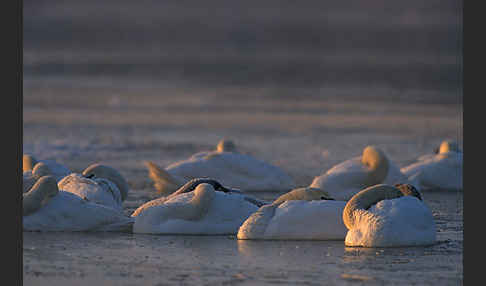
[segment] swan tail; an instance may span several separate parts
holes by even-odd
[[[265,232],[270,221],[273,217],[276,209],[279,205],[265,205],[258,210],[249,217],[241,226],[238,231],[237,235],[237,239],[247,240],[250,239],[265,239]]]
[[[162,168],[158,167],[155,163],[149,161],[143,162],[147,168],[149,172],[149,178],[153,180],[155,189],[157,190],[157,193],[164,195],[168,195],[172,193],[178,189],[182,184],[177,179]]]

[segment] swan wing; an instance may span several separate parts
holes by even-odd
[[[268,190],[273,190],[277,191],[284,190],[289,190],[295,187],[295,183],[291,177],[286,174],[279,168],[245,154],[226,152],[219,152],[209,156],[192,157],[191,159],[173,164],[167,167],[167,170],[173,175],[189,179],[201,177],[209,177],[218,180],[224,185],[240,189],[245,191]]]
[[[275,214],[269,223],[265,234],[267,238],[276,239],[295,239],[318,240],[344,240],[347,230],[342,220],[342,215],[346,202],[340,201],[314,200],[316,201],[288,201],[280,205],[275,212]]]
[[[58,181],[58,188],[61,190],[72,193],[84,199],[113,208],[120,210],[122,209],[121,193],[115,184],[105,179],[100,178],[92,179],[86,178],[79,174],[73,173]]]
[[[366,186],[366,183],[368,179],[368,173],[365,167],[361,164],[360,157],[357,157],[339,164],[335,166],[323,175],[314,178],[313,182],[311,183],[310,187],[318,188],[328,192],[331,197],[337,200],[347,200]]]

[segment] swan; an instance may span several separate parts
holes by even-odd
[[[435,154],[429,154],[419,157],[417,161],[408,166],[402,168],[401,170],[408,178],[412,182],[421,190],[433,189],[456,190],[458,191],[463,189],[463,153],[459,148],[456,142],[451,140],[445,140],[440,145]]]
[[[148,161],[145,164],[149,172],[149,177],[153,180],[155,188],[162,194],[166,195],[170,194],[181,187],[186,182],[193,178],[210,177],[226,185],[234,187],[243,191],[287,191],[295,188],[295,182],[291,177],[279,168],[248,155],[239,153],[231,140],[223,139],[218,144],[216,150],[196,153],[188,159],[171,164],[165,169],[158,167],[155,163]]]
[[[108,166],[97,163],[91,165],[82,172],[82,174],[73,173],[63,178],[58,184],[59,189],[68,192],[70,192],[84,199],[122,211],[124,206],[122,204],[126,197],[128,192],[128,184],[122,175],[115,169],[109,166]]]
[[[28,192],[37,181],[39,179],[43,176],[49,175],[53,175],[52,174],[50,170],[44,162],[39,162],[35,164],[35,166],[30,170],[24,171],[23,174],[23,182],[22,186],[23,192],[24,193]]]
[[[28,154],[23,154],[23,166],[22,164],[24,176],[28,176],[32,171],[37,163],[42,163],[46,165],[48,172],[55,177],[57,181],[61,180],[63,177],[68,175],[72,173],[70,169],[63,165],[53,160],[39,160],[32,155]]]
[[[115,184],[120,192],[122,202],[125,200],[127,196],[129,191],[129,187],[127,182],[123,176],[114,168],[110,166],[104,165],[99,163],[95,163],[87,167],[82,173],[83,176],[87,178],[103,178],[107,179]]]
[[[241,240],[258,239],[293,240],[344,240],[347,230],[342,221],[342,212],[346,202],[333,200],[326,192],[320,189],[310,188],[298,188],[287,193],[279,197],[271,204],[262,206],[245,221],[238,230],[237,238]]]
[[[416,188],[409,184],[398,184],[394,186],[379,184],[367,188],[354,195],[347,203],[342,213],[342,219],[348,230],[345,239],[345,246],[376,247],[393,247],[406,246],[429,245],[434,244],[436,240],[436,228],[433,216],[430,210],[424,203],[420,194]]]
[[[133,218],[126,216],[122,211],[89,201],[69,192],[59,190],[55,177],[51,175],[47,175],[39,178],[29,191],[23,194],[23,231],[130,231],[133,224]]]
[[[85,169],[82,174],[72,173],[64,177],[58,181],[58,188],[66,192],[70,192],[84,199],[117,209],[121,211],[123,208],[122,203],[126,197],[128,192],[128,185],[126,181],[120,173],[112,167],[100,164],[93,164]],[[40,177],[48,175],[53,175],[50,168],[43,162],[38,162],[31,171],[27,171],[23,173],[23,193],[27,192],[35,183]]]
[[[358,156],[338,164],[331,168],[324,174],[314,178],[309,187],[321,189],[329,193],[335,200],[348,200],[355,194],[364,188],[381,183],[385,180],[389,172],[389,161],[384,152],[375,146],[366,146],[363,151],[362,156]]]
[[[213,179],[201,178],[197,178],[190,181],[173,194],[150,201],[142,205],[133,212],[132,216],[134,219],[133,233],[170,234],[214,235],[229,234],[235,234],[243,221],[261,206],[267,203],[245,195],[239,191],[228,189],[224,187],[217,181]]]

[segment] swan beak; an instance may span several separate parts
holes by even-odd
[[[220,188],[214,189],[217,191],[221,191],[226,193],[231,192],[232,192],[232,190],[224,187],[222,186],[218,187]]]

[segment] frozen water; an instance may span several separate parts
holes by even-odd
[[[462,106],[453,104],[422,104],[403,100],[399,104],[386,98],[365,103],[328,94],[300,99],[263,97],[255,100],[251,91],[245,96],[221,96],[217,90],[214,96],[200,96],[200,88],[181,97],[160,87],[158,96],[119,90],[120,106],[108,105],[110,88],[86,89],[82,85],[72,89],[53,84],[47,90],[35,81],[24,81],[24,150],[44,159],[54,159],[75,171],[80,171],[91,163],[100,162],[116,167],[126,178],[131,188],[124,204],[125,213],[129,214],[140,205],[157,196],[142,160],[152,160],[164,167],[200,151],[213,149],[218,140],[224,137],[233,139],[241,150],[281,167],[294,177],[299,186],[309,185],[312,179],[337,163],[359,155],[366,144],[377,144],[399,166],[406,165],[421,155],[429,153],[445,138],[454,138],[462,145]],[[375,284],[426,284],[455,285],[463,283],[463,192],[428,191],[422,195],[431,209],[438,228],[436,245],[425,247],[370,249],[345,247],[343,241],[239,241],[233,236],[160,236],[119,233],[50,233],[24,232],[23,261],[24,285],[83,285],[103,283],[107,285],[226,284],[352,284],[356,282]],[[264,199],[274,199],[280,193],[252,193]]]

